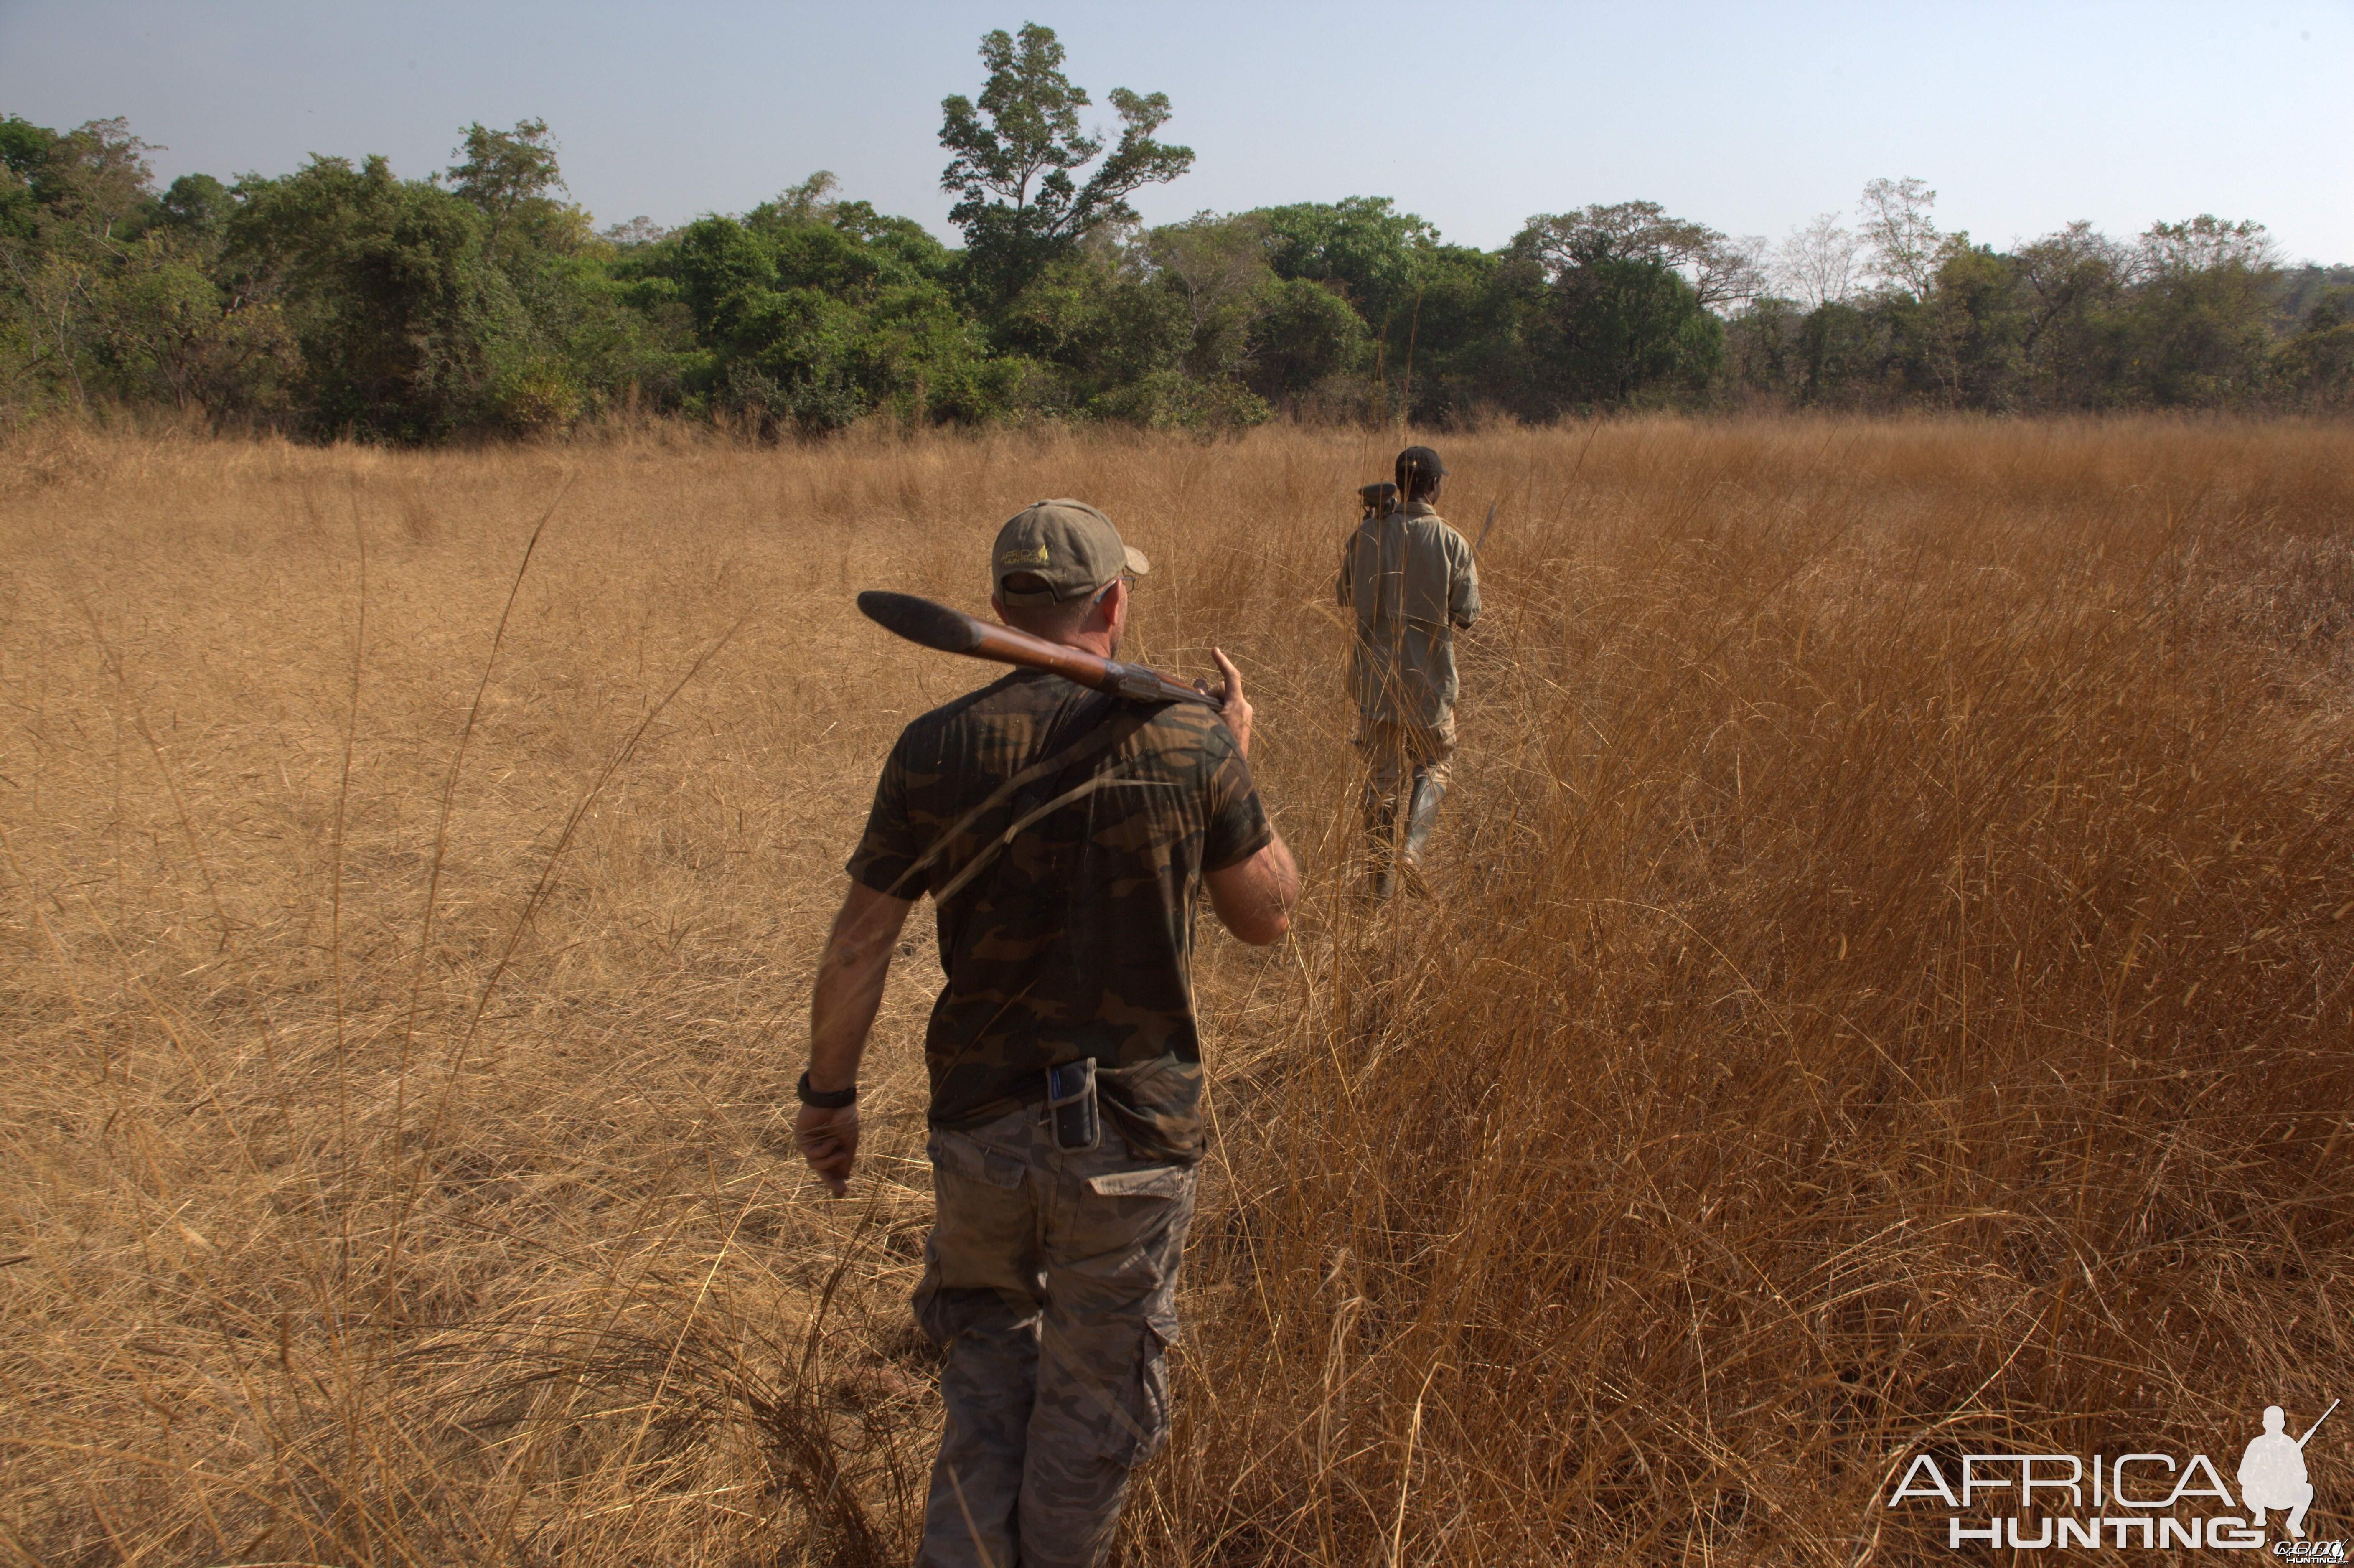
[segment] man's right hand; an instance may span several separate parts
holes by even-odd
[[[1225,679],[1225,687],[1218,694],[1221,700],[1220,716],[1235,737],[1237,751],[1246,758],[1250,740],[1253,708],[1244,694],[1242,678],[1236,666],[1219,650],[1214,647],[1213,658]]]
[[[855,1106],[835,1108],[801,1105],[796,1121],[796,1139],[807,1163],[834,1196],[844,1196],[858,1142],[858,1120]]]
[[[854,1086],[866,1036],[879,1007],[894,948],[912,904],[852,880],[822,956],[812,991],[809,1080],[821,1092]],[[811,1168],[836,1196],[843,1195],[858,1141],[855,1105],[834,1108],[802,1104],[796,1118],[797,1141]]]

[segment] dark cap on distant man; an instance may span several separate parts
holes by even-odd
[[[1395,465],[1395,481],[1402,493],[1411,496],[1417,487],[1444,477],[1446,471],[1436,450],[1424,445],[1407,447],[1398,454]]]

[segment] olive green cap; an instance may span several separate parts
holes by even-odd
[[[1125,570],[1139,577],[1149,573],[1149,561],[1140,552],[1126,546],[1108,518],[1091,505],[1071,499],[1049,499],[1036,503],[1005,522],[993,545],[990,579],[992,592],[1004,605],[1033,608],[1066,601],[1102,588]],[[1034,575],[1044,581],[1044,588],[1023,593],[1006,588],[1005,578],[1023,572]]]

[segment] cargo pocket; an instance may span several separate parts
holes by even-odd
[[[1171,1423],[1167,1351],[1178,1335],[1174,1316],[1148,1319],[1138,1340],[1138,1362],[1121,1387],[1118,1407],[1108,1412],[1098,1429],[1103,1457],[1124,1467],[1133,1467],[1151,1458],[1165,1445]]]
[[[953,1342],[962,1325],[949,1293],[942,1288],[939,1266],[937,1232],[928,1236],[925,1245],[925,1268],[909,1303],[919,1329],[935,1346],[946,1351]]]
[[[1132,1066],[1098,1070],[1097,1084],[1101,1105],[1120,1129],[1136,1157],[1190,1165],[1200,1160],[1203,1130],[1198,1109],[1202,1078],[1200,1066],[1165,1056]]]
[[[926,1144],[934,1174],[934,1224],[924,1245],[924,1269],[911,1302],[919,1327],[935,1344],[947,1348],[960,1335],[1035,1309],[1008,1308],[1001,1289],[1007,1234],[1024,1224],[1026,1168],[1020,1160],[955,1131],[934,1129]]]
[[[1191,1167],[1156,1166],[1102,1174],[1087,1178],[1086,1185],[1097,1196],[1173,1198],[1182,1195],[1193,1171]]]

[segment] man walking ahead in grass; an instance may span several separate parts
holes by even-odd
[[[1347,546],[1338,581],[1339,603],[1356,611],[1356,638],[1348,673],[1348,690],[1359,707],[1358,740],[1370,771],[1363,808],[1373,851],[1376,894],[1386,898],[1393,889],[1393,853],[1417,868],[1444,795],[1458,734],[1453,711],[1459,685],[1452,646],[1453,629],[1470,627],[1479,612],[1478,576],[1471,547],[1435,510],[1446,471],[1434,450],[1416,445],[1401,451],[1395,462],[1396,489],[1405,504],[1385,510],[1366,486],[1367,513]],[[1401,798],[1405,808],[1403,848],[1396,842]]]
[[[809,1164],[840,1195],[857,1145],[854,1086],[896,940],[913,899],[932,895],[945,976],[926,1037],[936,1218],[914,1304],[918,1323],[946,1351],[944,1436],[929,1486],[921,1565],[1096,1565],[1108,1552],[1130,1469],[1159,1449],[1169,1425],[1163,1350],[1175,1337],[1174,1288],[1202,1150],[1200,1047],[1188,977],[1196,886],[1229,931],[1256,945],[1282,936],[1299,887],[1294,860],[1267,818],[1246,762],[1253,714],[1234,665],[1219,653],[1224,706],[1129,702],[1025,669],[911,722],[887,759],[816,982],[798,1130]],[[1133,582],[1149,566],[1092,506],[1050,500],[1009,520],[991,551],[992,605],[1007,625],[1106,657],[1118,653]]]

